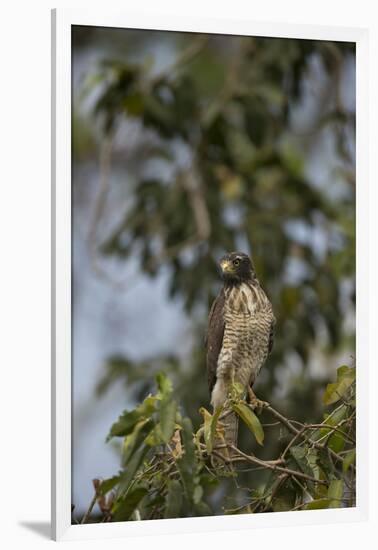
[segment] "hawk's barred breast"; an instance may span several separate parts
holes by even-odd
[[[253,280],[229,287],[224,290],[224,299],[223,312],[224,330],[223,339],[216,366],[216,380],[212,392],[211,400],[214,408],[222,405],[227,398],[232,382],[237,382],[245,388],[253,384],[269,352],[273,326],[275,320],[271,304],[257,280]]]

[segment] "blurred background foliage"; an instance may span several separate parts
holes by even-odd
[[[74,220],[80,216],[81,187],[86,165],[96,163],[96,185],[86,200],[90,214],[85,228],[87,249],[93,271],[119,294],[131,293],[141,276],[167,280],[166,304],[179,302],[184,315],[190,319],[190,333],[165,353],[136,357],[111,348],[96,384],[98,399],[115,386],[123,385],[128,400],[135,403],[143,399],[153,387],[155,374],[163,369],[173,381],[178,402],[197,430],[201,420],[198,410],[209,403],[205,369],[204,336],[209,308],[221,285],[216,261],[227,251],[240,250],[251,254],[259,278],[273,304],[277,322],[274,349],[256,384],[256,393],[302,421],[315,421],[321,413],[321,394],[340,363],[349,362],[355,348],[355,54],[354,45],[348,43],[81,27],[73,27],[73,172]],[[119,275],[130,262],[135,266],[134,274],[123,281]],[[274,439],[265,443],[267,457],[280,443]],[[74,324],[74,346],[81,343]],[[74,277],[74,308],[78,284]],[[80,371],[81,365],[74,361],[74,371]],[[154,316],[153,306],[147,316]]]

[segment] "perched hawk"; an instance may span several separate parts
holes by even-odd
[[[256,276],[253,265],[248,255],[238,252],[233,252],[223,257],[220,261],[224,285],[214,302],[210,310],[206,342],[207,352],[207,368],[209,388],[211,395],[211,403],[214,410],[223,405],[227,398],[233,381],[242,385],[246,393],[253,384],[273,345],[273,331],[275,320],[271,304],[260,284]],[[227,444],[237,445],[238,419],[235,412],[231,412],[224,417],[224,437]]]

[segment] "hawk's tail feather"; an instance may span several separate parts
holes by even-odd
[[[218,445],[222,445],[226,444],[228,446],[232,445],[237,447],[238,439],[238,426],[239,420],[238,416],[235,412],[231,411],[220,421],[223,433],[222,436],[216,437],[214,444],[214,448]],[[233,456],[233,451],[228,447],[223,446],[217,449],[217,453],[223,457],[225,461],[229,460]]]
[[[238,423],[239,419],[237,414],[234,412],[230,412],[225,418],[225,444],[230,445],[237,446],[238,440]]]

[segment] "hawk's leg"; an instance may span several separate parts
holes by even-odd
[[[252,388],[252,386],[248,386],[248,394],[249,402],[251,405],[253,409],[258,409],[259,413],[265,407],[269,405],[268,403],[257,398]]]

